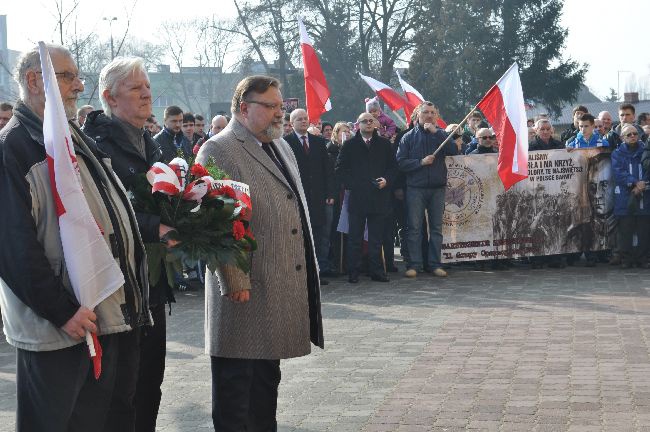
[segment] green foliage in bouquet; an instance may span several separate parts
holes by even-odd
[[[245,218],[246,212],[251,212],[237,199],[231,187],[215,188],[210,184],[208,193],[203,196],[200,203],[195,200],[190,200],[184,195],[192,185],[203,183],[202,177],[208,175],[215,180],[227,179],[227,174],[217,167],[212,159],[206,167],[194,163],[185,175],[186,190],[172,195],[161,192],[152,192],[152,187],[145,175],[138,176],[132,189],[134,209],[139,212],[160,215],[160,223],[173,227],[176,231],[170,231],[166,238],[180,242],[170,250],[185,260],[193,263],[199,261],[206,263],[210,271],[215,271],[218,266],[226,264],[235,265],[247,274],[250,270],[250,253],[257,249],[257,244]]]

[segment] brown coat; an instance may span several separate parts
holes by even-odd
[[[302,221],[299,203],[283,174],[271,160],[251,133],[235,117],[223,131],[206,142],[199,151],[196,162],[205,163],[211,156],[219,167],[226,171],[233,180],[240,181],[250,186],[252,205],[251,227],[258,243],[258,249],[252,255],[251,273],[247,275],[232,266],[224,266],[214,274],[206,273],[206,351],[209,355],[234,358],[281,359],[302,356],[310,353],[310,341],[323,348],[323,336],[318,273],[306,199],[301,183],[296,160],[288,144],[282,138],[273,142],[274,147],[297,187],[306,218]],[[251,289],[250,301],[242,304],[231,301],[223,295],[243,289]]]

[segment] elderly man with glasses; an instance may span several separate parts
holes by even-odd
[[[437,128],[436,123],[439,116],[438,110],[433,103],[425,101],[418,106],[418,121],[414,128],[401,138],[397,154],[399,169],[405,173],[407,186],[406,199],[408,223],[408,245],[410,260],[407,264],[406,276],[412,278],[424,270],[421,246],[421,235],[426,209],[429,219],[429,240],[428,267],[435,276],[442,277],[448,276],[441,263],[442,229],[442,219],[444,210],[447,179],[447,170],[444,156],[458,155],[458,149],[453,140],[449,140],[436,156],[432,155],[442,144],[448,135],[442,130]]]
[[[122,184],[93,140],[80,131],[75,122],[77,96],[85,89],[71,53],[63,47],[50,45],[48,49],[54,69],[76,155],[76,163],[84,197],[109,249],[124,276],[125,284],[91,310],[80,305],[73,292],[61,242],[56,205],[51,187],[44,143],[43,123],[45,108],[45,93],[38,47],[26,53],[18,61],[16,75],[21,94],[13,116],[0,138],[0,192],[7,205],[3,206],[0,236],[5,242],[0,253],[0,302],[7,341],[16,348],[16,386],[17,398],[16,431],[135,431],[133,402],[138,366],[138,328],[151,323],[148,308],[148,286],[144,247],[136,223],[136,217]],[[84,337],[86,332],[97,332],[102,347],[101,376],[96,380]]]

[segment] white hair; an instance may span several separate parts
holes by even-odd
[[[37,46],[25,53],[18,59],[14,73],[14,80],[18,83],[20,97],[23,101],[28,97],[28,93],[26,75],[28,71],[41,71],[41,67],[39,47]],[[59,52],[72,58],[70,51],[63,46],[52,44],[46,44],[46,47],[50,55],[54,52]]]
[[[115,96],[119,84],[129,76],[137,71],[141,71],[148,76],[143,59],[139,57],[116,57],[101,70],[99,78],[99,96],[104,112],[107,117],[111,117],[112,115],[110,106],[104,95],[104,91],[108,89],[111,96]]]

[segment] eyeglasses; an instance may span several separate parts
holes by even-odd
[[[639,134],[636,132],[631,132],[625,135],[625,136],[629,138],[634,136],[638,136]]]
[[[359,123],[364,124],[369,124],[374,123],[374,119],[362,119],[364,120],[359,120]]]
[[[486,136],[480,137],[480,139],[485,140],[492,140],[496,139],[496,135],[491,135],[493,136]]]
[[[81,82],[83,84],[85,83],[86,77],[78,74],[72,73],[68,71],[63,71],[65,72],[55,72],[55,75],[62,78],[64,82],[68,84],[72,84],[77,77]],[[36,73],[42,74],[42,71],[36,71]]]
[[[282,104],[276,103],[272,103],[260,101],[250,100],[244,100],[244,102],[249,103],[251,103],[261,105],[269,109],[274,110],[280,109],[283,112],[287,111],[286,110],[285,106]]]

